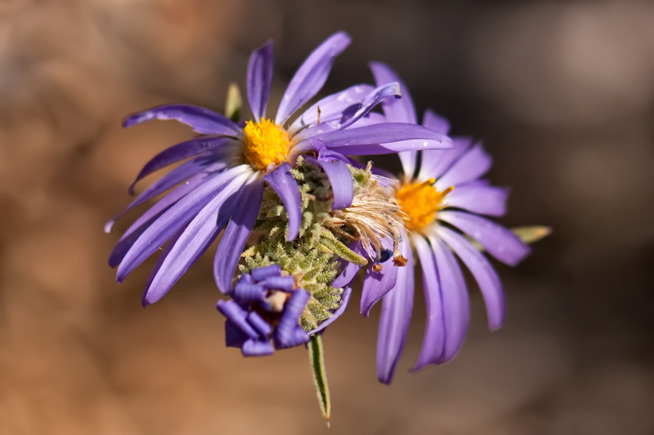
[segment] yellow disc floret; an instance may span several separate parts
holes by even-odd
[[[290,147],[290,141],[289,134],[281,127],[277,125],[270,120],[264,118],[259,122],[248,121],[244,129],[245,137],[244,141],[245,143],[244,152],[247,162],[255,169],[262,171],[268,168],[271,163],[278,165],[286,161]]]
[[[402,184],[396,191],[396,198],[402,210],[406,214],[405,221],[406,227],[411,231],[417,231],[432,222],[435,218],[437,211],[445,207],[443,200],[447,194],[451,192],[454,188],[453,186],[446,189],[440,193],[433,185],[435,180],[432,178],[424,182],[415,182]]]

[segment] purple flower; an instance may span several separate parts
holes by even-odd
[[[410,235],[405,235],[400,244],[400,252],[407,260],[405,268],[388,261],[378,273],[370,269],[366,274],[361,302],[361,312],[367,316],[372,306],[381,299],[382,303],[377,350],[377,371],[380,382],[390,383],[406,340],[412,312],[414,292],[414,259],[412,245],[421,265],[427,312],[427,322],[422,347],[414,367],[416,371],[430,364],[441,364],[449,361],[456,355],[464,340],[469,324],[469,299],[463,272],[454,254],[465,264],[477,282],[484,298],[491,330],[499,328],[503,323],[506,313],[505,298],[500,280],[492,265],[469,239],[475,240],[493,257],[506,264],[517,265],[531,249],[509,230],[482,216],[502,216],[506,212],[507,189],[492,186],[482,177],[491,166],[491,158],[480,145],[467,138],[454,138],[454,150],[421,150],[420,159],[417,151],[399,152],[404,173],[396,180],[395,196],[405,216],[405,225]],[[398,82],[404,95],[401,100],[383,102],[383,108],[386,120],[412,123],[417,123],[415,111],[406,87],[395,73],[386,65],[374,62],[371,67],[377,83]],[[426,111],[422,125],[442,134],[448,134],[449,122],[430,111]],[[348,265],[335,284],[344,285],[356,272],[358,265]]]
[[[225,228],[215,256],[214,275],[219,289],[225,293],[231,289],[234,271],[259,212],[265,182],[277,193],[285,208],[288,218],[288,240],[293,240],[298,233],[301,221],[300,191],[290,171],[298,155],[309,152],[325,170],[334,190],[334,207],[346,207],[352,200],[351,178],[341,154],[378,154],[409,150],[451,147],[451,141],[444,135],[410,123],[377,123],[371,120],[370,110],[384,99],[399,97],[398,84],[392,83],[375,88],[368,85],[358,85],[322,99],[302,113],[298,110],[317,94],[325,82],[335,58],[350,44],[350,38],[344,33],[335,33],[312,52],[290,81],[273,120],[265,117],[273,70],[273,46],[270,42],[252,53],[247,71],[247,98],[253,117],[243,126],[205,108],[178,104],[160,106],[128,117],[123,124],[128,127],[155,119],[173,119],[191,126],[200,136],[168,148],[149,161],[138,175],[134,183],[161,168],[188,159],[146,189],[126,209],[107,223],[105,230],[109,231],[115,220],[131,209],[171,189],[167,194],[136,220],[120,239],[110,257],[109,264],[116,268],[119,282],[168,241],[149,279],[143,298],[143,305],[158,302]]]

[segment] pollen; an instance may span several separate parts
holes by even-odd
[[[407,183],[400,186],[396,192],[396,198],[401,208],[405,215],[404,219],[407,228],[411,231],[418,231],[433,221],[436,216],[436,212],[446,206],[443,201],[447,194],[451,192],[455,187],[451,186],[440,193],[433,185],[436,179],[431,178],[423,183],[417,182]]]
[[[245,137],[245,143],[244,152],[247,162],[254,168],[261,171],[266,170],[272,163],[276,166],[286,161],[290,148],[290,140],[288,132],[268,119],[264,119],[259,122],[248,121],[244,129]]]

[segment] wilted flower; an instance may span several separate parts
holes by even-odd
[[[266,118],[266,108],[271,87],[273,67],[273,46],[271,41],[251,54],[247,76],[247,97],[253,117],[244,124],[238,124],[219,114],[200,107],[181,105],[160,106],[128,117],[123,124],[128,127],[154,119],[173,119],[189,125],[202,136],[166,149],[148,162],[138,176],[135,182],[163,167],[190,158],[149,187],[130,204],[125,211],[108,222],[106,230],[125,212],[177,186],[133,223],[119,241],[109,259],[111,267],[118,266],[117,277],[119,282],[169,240],[150,277],[143,299],[144,305],[158,301],[198,258],[226,226],[214,259],[214,274],[218,287],[225,293],[231,289],[234,271],[259,213],[265,182],[277,193],[285,208],[288,219],[287,240],[294,240],[301,225],[300,191],[290,172],[299,155],[308,153],[315,157],[315,162],[323,167],[332,184],[335,208],[348,206],[352,199],[352,181],[341,155],[380,154],[409,150],[451,147],[451,143],[446,136],[416,125],[405,123],[368,123],[367,116],[372,108],[385,99],[400,97],[397,83],[387,83],[377,88],[367,85],[358,85],[323,99],[296,117],[298,110],[319,92],[326,80],[334,60],[351,42],[345,33],[336,33],[323,42],[302,64],[288,85],[274,118]]]

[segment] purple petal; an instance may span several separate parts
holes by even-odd
[[[263,285],[251,283],[243,282],[239,281],[234,287],[234,289],[231,294],[232,298],[241,304],[247,304],[258,301],[261,301],[265,298],[266,290]]]
[[[419,356],[413,370],[418,370],[430,363],[439,363],[442,359],[445,348],[445,335],[444,310],[438,273],[441,270],[436,268],[434,257],[430,246],[422,236],[416,235],[413,240],[422,270],[423,286],[427,315],[425,331],[423,342]]]
[[[274,354],[274,349],[272,345],[269,340],[249,339],[243,343],[242,350],[242,354],[245,356],[265,356]]]
[[[382,383],[390,384],[400,357],[404,347],[409,327],[413,305],[414,281],[413,258],[408,236],[404,235],[400,248],[407,261],[406,266],[399,268],[395,287],[385,295],[382,301],[382,309],[379,324],[377,347],[377,372],[378,378]]]
[[[365,96],[357,109],[339,128],[347,128],[366,115],[376,106],[386,100],[391,99],[399,99],[401,96],[400,85],[396,82],[385,84],[375,89]]]
[[[333,312],[331,317],[320,324],[317,328],[313,330],[308,333],[309,335],[313,335],[322,331],[339,317],[343,314],[349,302],[352,290],[351,287],[345,287],[342,294],[341,299],[341,303],[339,307]]]
[[[264,117],[271,87],[273,74],[273,42],[269,41],[268,43],[253,52],[250,57],[247,75],[247,92],[249,105],[255,119],[258,123]]]
[[[359,270],[360,270],[361,266],[350,262],[346,262],[345,266],[339,275],[333,281],[331,285],[336,288],[341,288],[346,286],[350,284],[355,277]]]
[[[214,264],[214,276],[219,289],[224,293],[229,293],[231,290],[233,276],[243,250],[256,221],[261,206],[263,190],[263,183],[255,181],[248,185],[244,186],[242,195],[239,199],[239,205],[235,210],[230,221],[225,230],[217,248]]]
[[[243,332],[237,325],[228,319],[225,322],[225,339],[227,347],[236,347],[241,348],[246,341],[250,339],[248,335]]]
[[[369,93],[374,90],[373,86],[365,84],[359,84],[346,89],[342,91],[328,96],[320,100],[308,109],[300,116],[295,120],[289,129],[292,132],[296,132],[304,127],[321,123],[342,120],[343,112],[349,107],[359,104],[364,97]]]
[[[445,118],[437,114],[433,110],[429,109],[424,113],[422,125],[439,133],[447,135],[449,133],[451,125],[449,121]]]
[[[272,328],[269,323],[264,320],[257,312],[252,311],[248,313],[247,318],[248,323],[260,334],[260,336],[268,338],[272,332]]]
[[[442,304],[445,341],[442,356],[437,360],[417,360],[416,370],[428,363],[445,363],[450,361],[457,353],[464,341],[468,328],[470,317],[469,297],[463,273],[456,259],[447,246],[436,237],[430,237],[436,268],[440,284]]]
[[[351,205],[353,198],[353,183],[351,174],[346,164],[341,160],[334,158],[321,156],[319,153],[319,158],[305,157],[305,161],[319,166],[323,169],[329,180],[332,188],[333,196],[333,201],[331,207],[332,210],[342,209]]]
[[[281,272],[281,268],[277,263],[272,265],[266,266],[253,269],[250,273],[252,277],[255,281],[260,281],[273,276],[280,276]]]
[[[183,226],[187,224],[200,209],[210,200],[212,196],[234,178],[250,170],[246,165],[242,165],[216,175],[209,180],[197,187],[169,208],[145,230],[133,244],[122,260],[117,271],[117,279],[120,283],[130,272],[156,251],[175,233]]]
[[[273,276],[267,278],[260,282],[265,288],[273,290],[278,290],[282,291],[289,292],[293,290],[295,286],[295,279],[291,276]]]
[[[499,277],[491,265],[481,252],[462,236],[454,231],[442,226],[438,226],[438,236],[442,238],[459,257],[471,272],[478,284],[485,302],[488,315],[489,327],[492,330],[499,328],[504,322],[506,315],[506,302],[505,297]]]
[[[148,278],[142,297],[141,301],[141,305],[145,308],[150,304],[146,299],[147,291],[155,277],[158,273],[161,267],[172,249],[172,248],[186,228],[184,227],[176,233],[168,242],[164,248],[162,253],[158,258]]]
[[[465,138],[454,138],[453,141],[454,148],[449,150],[434,150],[424,151],[422,154],[421,168],[418,176],[418,180],[423,181],[433,177],[437,179],[469,148],[472,142],[471,139]]]
[[[317,94],[324,84],[329,74],[332,65],[336,57],[349,45],[351,40],[348,35],[343,32],[338,32],[328,38],[312,52],[299,68],[290,82],[283,96],[278,109],[275,124],[280,125],[284,124],[289,117],[301,106],[307,102]]]
[[[134,187],[136,183],[148,175],[162,168],[185,159],[228,144],[237,142],[233,138],[223,137],[202,137],[181,143],[168,148],[155,156],[145,165],[129,188],[128,190],[130,194],[134,194]],[[207,162],[212,162],[222,158],[222,155],[213,155],[204,157]]]
[[[487,252],[500,261],[506,264],[514,266],[518,264],[522,259],[530,253],[530,247],[524,243],[511,231],[485,218],[470,213],[455,211],[442,211],[437,214],[437,218],[445,221],[453,225],[477,241],[485,248]]]
[[[276,350],[295,346],[305,343],[309,340],[309,335],[303,330],[299,326],[298,320],[311,296],[305,289],[299,289],[291,293],[291,296],[286,303],[278,325],[273,334],[273,339]]]
[[[130,127],[148,121],[155,119],[162,120],[176,120],[192,127],[195,132],[202,134],[222,134],[240,137],[243,131],[234,123],[224,116],[203,107],[180,104],[169,104],[160,106],[128,116],[123,123],[123,127]]]
[[[490,186],[485,183],[480,183],[472,182],[461,186],[457,186],[452,192],[448,194],[445,200],[447,206],[459,208],[466,210],[470,212],[494,216],[501,216],[505,214],[506,210],[506,206],[509,190],[505,188]]]
[[[197,259],[203,254],[225,225],[231,214],[234,202],[238,196],[238,191],[247,180],[250,175],[244,174],[234,178],[196,215],[176,242],[164,261],[159,271],[150,284],[145,295],[146,303],[153,304],[162,298]]]
[[[364,281],[361,298],[360,307],[361,314],[365,317],[369,316],[371,308],[391,290],[395,287],[398,273],[398,269],[403,268],[394,265],[393,262],[385,262],[381,271],[377,272],[370,270],[366,271],[366,275]]]
[[[258,338],[259,335],[246,320],[247,312],[241,308],[234,300],[223,301],[225,300],[219,300],[217,304],[217,309],[230,321],[237,326],[240,330],[251,338]]]
[[[484,151],[481,145],[476,145],[469,150],[446,171],[437,181],[436,188],[441,191],[451,186],[456,186],[477,179],[486,173],[490,168],[492,164],[492,159],[489,154]]]
[[[286,210],[288,218],[288,230],[287,241],[295,240],[298,234],[301,222],[302,216],[301,195],[297,184],[291,173],[291,168],[288,163],[284,163],[263,178],[277,194],[282,202]]]

